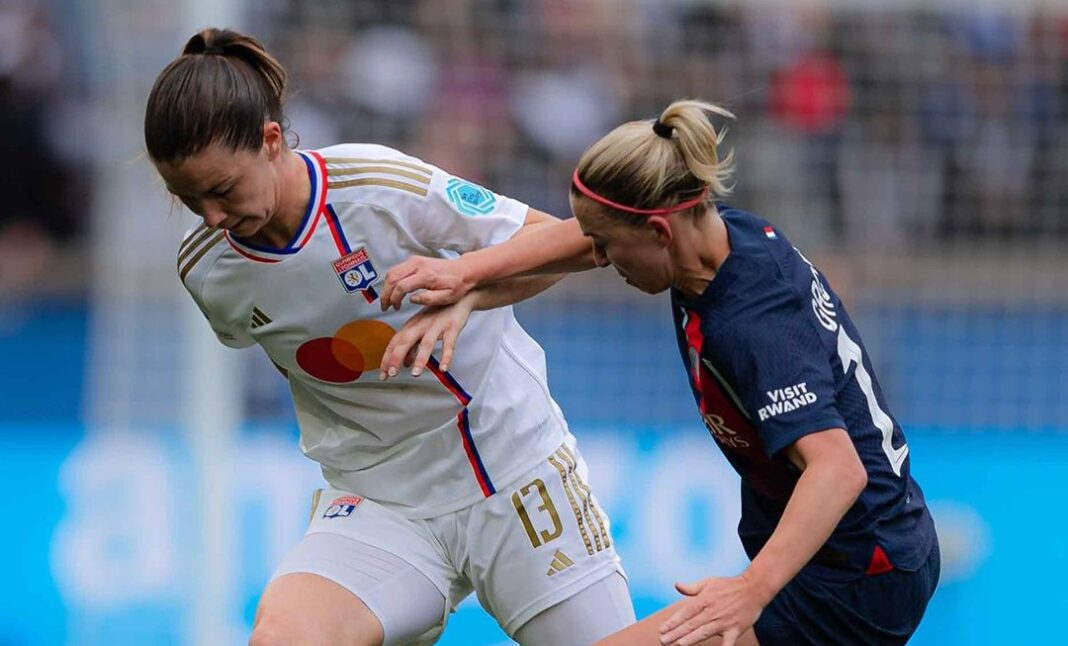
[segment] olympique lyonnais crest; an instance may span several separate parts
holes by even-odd
[[[343,286],[349,293],[362,292],[368,302],[373,302],[377,296],[377,292],[373,289],[373,284],[379,276],[365,248],[362,247],[336,260],[332,261],[332,265]]]
[[[348,517],[363,500],[363,497],[353,495],[340,497],[332,500],[330,505],[325,511],[322,517],[325,519],[343,517]]]

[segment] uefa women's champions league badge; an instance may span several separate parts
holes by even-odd
[[[335,498],[330,504],[324,512],[322,518],[327,519],[342,517],[348,517],[363,500],[362,496],[351,495]]]
[[[361,247],[337,260],[332,261],[332,265],[342,285],[348,293],[353,293],[358,291],[363,294],[369,304],[379,297],[373,286],[374,282],[378,280],[379,276],[365,248]]]
[[[494,194],[486,189],[476,184],[455,177],[449,179],[445,190],[447,198],[458,212],[467,216],[487,215],[493,211],[496,205],[496,198]]]

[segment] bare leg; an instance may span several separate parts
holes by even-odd
[[[252,635],[249,642],[250,646],[323,646],[337,644],[357,646],[381,646],[383,639],[383,629],[380,622],[366,605],[351,592],[334,582],[315,574],[295,573],[276,578],[267,586],[259,605]]]
[[[660,641],[659,626],[675,612],[674,606],[669,606],[616,633],[597,642],[594,646],[663,646]],[[760,646],[754,633],[751,629],[741,635],[735,643],[739,646]],[[718,636],[699,642],[696,646],[720,646],[722,638]]]

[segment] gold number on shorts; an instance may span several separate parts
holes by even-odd
[[[543,481],[540,479],[536,479],[512,494],[512,502],[516,510],[533,547],[537,548],[542,544],[547,543],[559,537],[563,530],[556,508],[551,499]],[[521,497],[526,497],[532,488],[536,488],[541,499],[541,503],[536,510],[547,512],[553,524],[552,530],[543,530],[538,534],[532,522]]]

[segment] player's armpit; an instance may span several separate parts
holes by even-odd
[[[674,604],[664,608],[626,628],[596,642],[594,646],[663,646],[660,641],[660,626],[674,614],[676,608]],[[749,629],[739,637],[735,644],[739,646],[758,646],[759,644],[753,631]],[[715,636],[696,643],[694,646],[720,646],[723,638]]]

